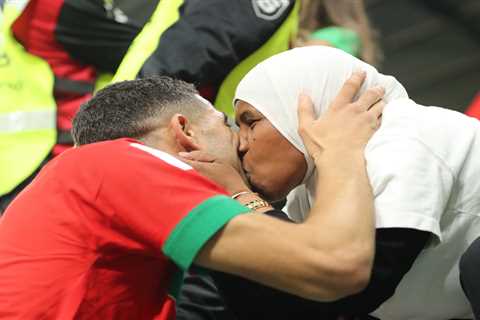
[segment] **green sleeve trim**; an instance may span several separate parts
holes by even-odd
[[[187,270],[192,263],[198,252],[209,239],[217,232],[229,221],[236,216],[251,211],[236,201],[224,195],[220,195],[209,198],[194,208],[184,217],[170,234],[163,247],[163,253],[171,259],[183,270]]]

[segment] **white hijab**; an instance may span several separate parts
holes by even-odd
[[[309,157],[298,133],[297,105],[299,93],[304,93],[310,96],[314,104],[315,111],[318,116],[325,112],[330,104],[336,96],[344,83],[355,70],[364,70],[368,74],[359,94],[363,93],[367,88],[379,85],[384,87],[386,91],[384,99],[387,103],[397,99],[408,98],[406,90],[394,77],[381,74],[372,66],[340,50],[324,46],[312,46],[290,50],[276,55],[260,63],[247,74],[238,85],[234,101],[240,99],[250,104],[263,114],[282,135],[300,151],[304,154],[307,162],[307,171],[303,184],[295,189],[288,195],[285,209],[291,218],[297,221],[303,220],[310,209],[314,199],[315,191],[315,169],[312,159]]]

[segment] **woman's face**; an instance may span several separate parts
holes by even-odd
[[[271,123],[259,112],[251,105],[239,99],[236,103],[236,121],[240,129],[239,132],[240,141],[239,148],[239,154],[243,168],[250,183],[255,191],[261,194],[270,201],[274,201],[282,199],[294,188],[299,185],[302,181],[307,169],[307,165],[303,154],[297,149],[273,127]]]

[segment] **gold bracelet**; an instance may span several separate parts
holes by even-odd
[[[251,201],[243,205],[245,206],[251,210],[256,210],[260,208],[268,207],[269,206],[268,202],[265,201],[261,199],[256,199],[252,201]]]
[[[235,193],[230,197],[235,200],[239,197],[246,194],[257,194],[251,191],[241,191],[236,193]]]

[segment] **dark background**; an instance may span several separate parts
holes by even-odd
[[[473,99],[474,95],[480,91],[480,0],[366,0],[368,14],[373,25],[380,33],[380,41],[384,55],[384,59],[380,66],[383,73],[394,75],[404,84],[412,99],[421,104],[441,106],[463,111]]]

